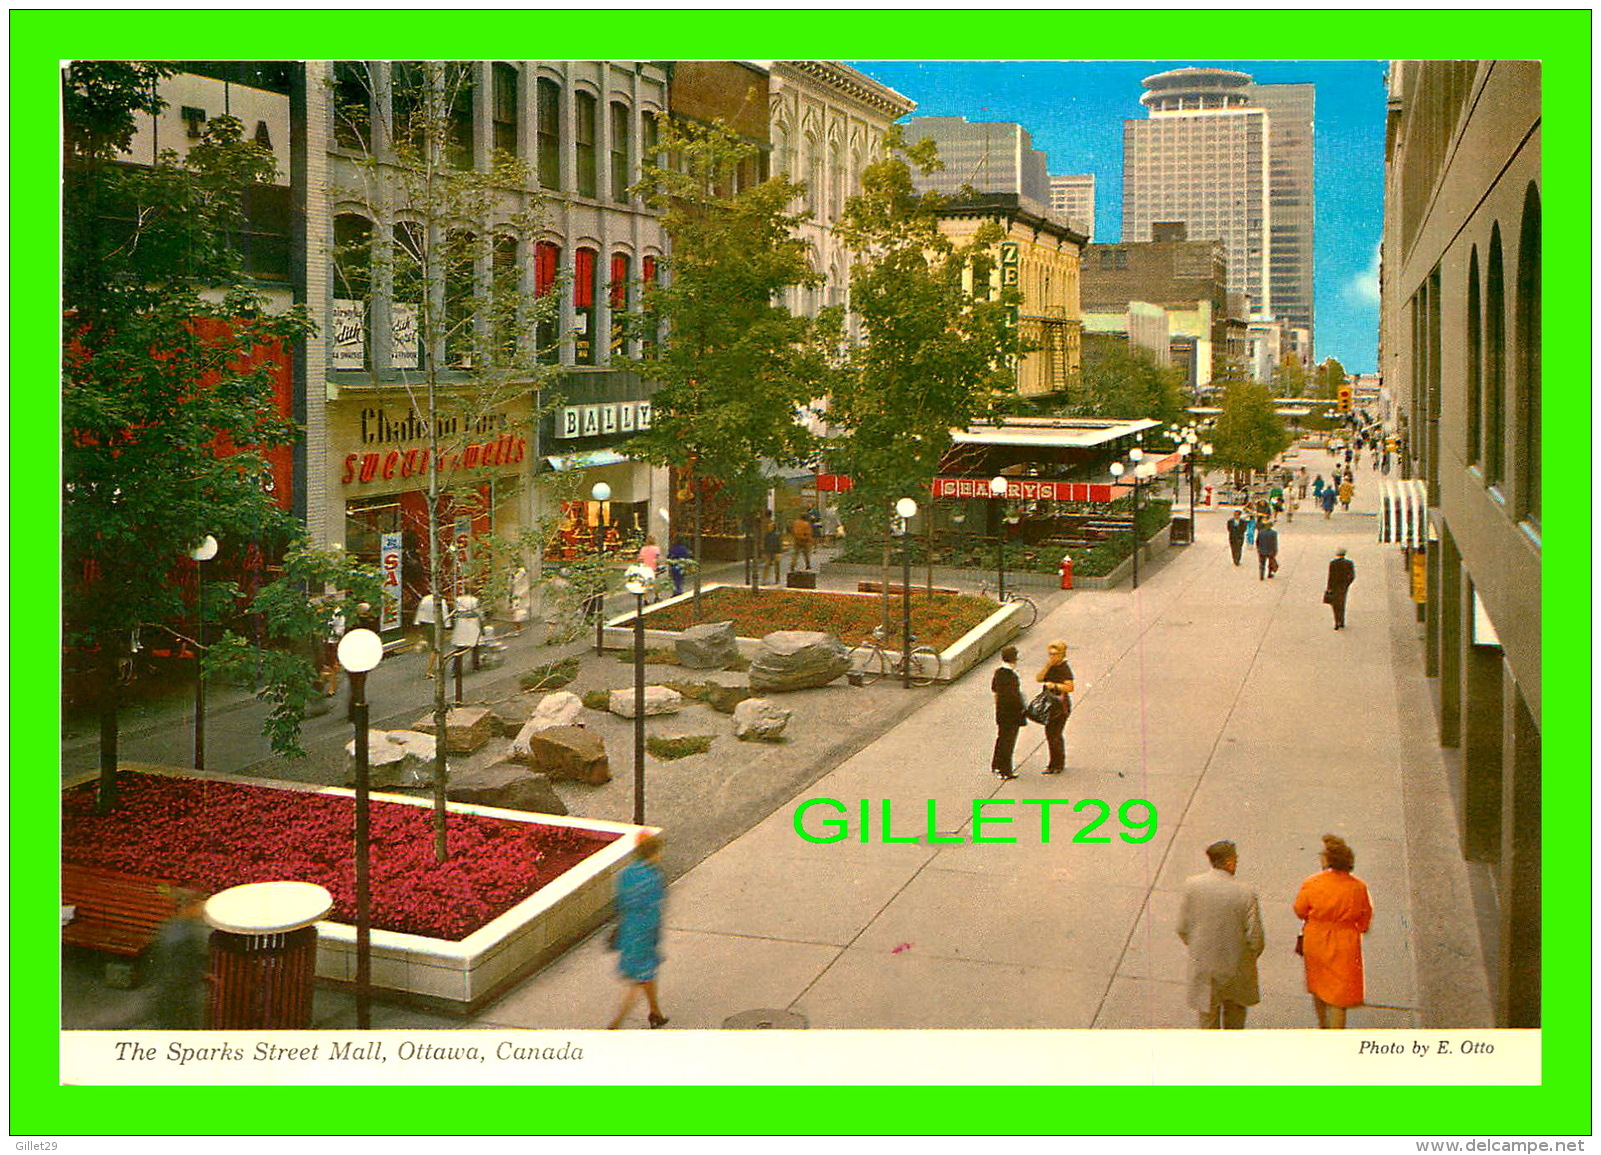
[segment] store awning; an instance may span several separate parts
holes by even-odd
[[[1428,517],[1427,488],[1425,482],[1419,479],[1382,481],[1380,489],[1379,541],[1415,548],[1424,548],[1428,535]]]
[[[557,471],[625,463],[632,460],[625,455],[609,449],[598,449],[577,452],[572,454],[547,456],[544,460],[550,469]]]
[[[1092,448],[1160,426],[1160,422],[1150,419],[1123,420],[1088,418],[1008,418],[997,424],[977,424],[967,429],[950,431],[956,445],[978,445],[1032,448]]]

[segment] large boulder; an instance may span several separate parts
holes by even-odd
[[[676,641],[676,654],[681,665],[688,668],[721,669],[739,657],[733,621],[724,621],[690,626],[679,635]]]
[[[826,633],[811,631],[779,631],[766,635],[750,665],[749,676],[752,690],[781,692],[823,686],[846,673],[850,666],[849,652],[839,639]]]
[[[782,734],[793,711],[764,698],[750,698],[739,703],[733,713],[735,736],[742,740],[777,741]]]
[[[583,712],[583,705],[579,696],[568,691],[557,691],[544,695],[531,716],[518,732],[512,743],[511,756],[520,762],[526,758],[528,751],[528,740],[533,734],[552,728],[576,725]]]
[[[709,682],[705,701],[714,709],[725,714],[732,714],[739,703],[751,697],[751,693],[748,687],[740,686],[727,686]]]
[[[644,688],[642,713],[646,716],[677,713],[682,707],[682,695],[677,691],[665,686],[653,685]],[[608,709],[612,714],[625,718],[633,718],[635,714],[635,690],[631,688],[610,691]]]
[[[436,747],[435,737],[416,731],[390,731],[368,730],[368,784],[374,788],[421,786],[432,784]],[[355,743],[353,738],[346,746],[345,785],[354,785],[356,772]]]
[[[546,774],[553,780],[572,780],[598,786],[610,780],[609,763],[602,738],[587,729],[575,726],[546,729],[530,735],[526,764]],[[512,755],[518,761],[525,760]]]
[[[485,806],[563,816],[569,814],[564,804],[551,786],[548,775],[504,760],[489,766],[470,767],[451,775],[446,794],[451,801]]]
[[[494,716],[490,708],[477,706],[454,706],[447,710],[445,752],[452,754],[470,754],[480,748],[493,736]],[[432,735],[436,732],[435,717],[431,712],[413,723],[412,730]]]

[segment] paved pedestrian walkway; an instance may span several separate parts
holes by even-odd
[[[1043,777],[1043,732],[1029,727],[1019,745],[1019,780],[1002,784],[986,772],[994,725],[987,678],[966,677],[676,882],[668,893],[662,993],[675,1028],[716,1028],[735,1013],[763,1007],[800,1013],[813,1028],[1188,1028],[1184,949],[1173,931],[1182,879],[1205,870],[1204,846],[1225,837],[1240,845],[1239,879],[1260,890],[1267,942],[1251,1027],[1312,1027],[1315,1018],[1292,945],[1299,926],[1289,906],[1302,879],[1316,871],[1323,832],[1348,839],[1378,911],[1365,943],[1368,1007],[1352,1012],[1352,1027],[1486,1026],[1491,1020],[1465,874],[1455,846],[1443,769],[1422,722],[1428,701],[1399,553],[1375,541],[1376,478],[1360,476],[1353,510],[1282,525],[1279,576],[1261,582],[1254,566],[1231,565],[1219,510],[1200,517],[1200,539],[1143,577],[1140,590],[1082,591],[1063,601],[1022,639],[1024,679],[1033,679],[1049,639],[1064,638],[1078,680],[1065,775]],[[605,1023],[618,998],[613,959],[597,933],[478,1017],[475,1026],[573,1028]],[[798,807],[813,797],[844,802],[852,836],[828,846],[803,841],[793,828]],[[1343,544],[1358,567],[1346,630],[1336,633],[1321,597],[1329,557]],[[1154,803],[1160,820],[1149,842],[1125,842],[1118,811],[1133,798]],[[1016,821],[984,832],[1017,837],[1015,844],[973,842],[973,799],[992,799]],[[885,845],[877,822],[887,799],[898,835],[922,840]],[[1080,831],[1100,809],[1084,799],[1104,800],[1112,818],[1093,831]],[[1069,799],[1051,808],[1051,841],[1041,841],[1042,802]],[[860,840],[861,799],[875,818],[870,841]],[[930,845],[928,807],[934,831],[962,842]]]

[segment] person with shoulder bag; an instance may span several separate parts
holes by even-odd
[[[1037,681],[1042,684],[1042,690],[1031,705],[1029,714],[1033,715],[1035,706],[1043,697],[1046,710],[1045,727],[1048,751],[1048,764],[1043,773],[1054,774],[1063,772],[1065,765],[1064,729],[1071,711],[1071,694],[1075,687],[1073,671],[1066,660],[1066,641],[1058,640],[1049,644],[1046,664],[1037,675]]]

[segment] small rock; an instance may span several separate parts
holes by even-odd
[[[556,727],[538,732],[530,736],[527,764],[545,773],[553,780],[572,780],[599,786],[610,780],[609,762],[602,739],[591,731],[578,727]]]
[[[510,762],[499,762],[490,766],[470,768],[458,774],[451,774],[446,796],[452,801],[492,807],[563,816],[568,815],[568,810],[551,785],[547,775]]]
[[[665,686],[647,686],[644,690],[642,713],[647,716],[677,713],[682,707],[682,696],[677,691]],[[632,688],[610,691],[608,707],[612,714],[625,718],[634,718],[635,692]]]
[[[775,741],[781,736],[792,714],[791,710],[764,698],[750,698],[739,703],[733,711],[735,734],[741,740]]]
[[[680,633],[675,644],[676,653],[681,666],[708,669],[724,667],[739,656],[734,626],[732,620],[691,626]]]
[[[713,709],[725,714],[732,714],[739,703],[751,697],[751,691],[745,686],[728,686],[712,683],[708,687],[706,701]]]
[[[368,777],[371,788],[382,788],[394,786],[422,786],[432,784],[436,749],[435,738],[430,734],[414,731],[388,731],[370,730],[368,736]],[[355,743],[353,739],[346,744],[345,785],[355,785]]]
[[[446,753],[470,754],[484,745],[492,735],[492,712],[486,707],[453,706],[449,709],[446,719]],[[435,716],[431,712],[413,723],[412,730],[430,735],[435,733]]]

